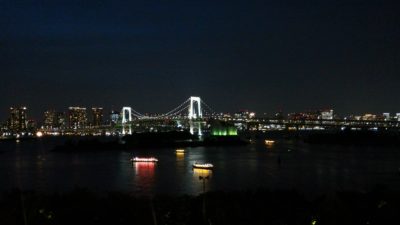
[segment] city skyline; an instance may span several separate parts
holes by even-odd
[[[186,131],[193,135],[203,136],[204,132],[222,136],[237,135],[238,130],[257,131],[292,131],[351,130],[358,131],[362,130],[377,131],[398,131],[400,120],[400,113],[392,114],[386,112],[379,115],[372,114],[341,116],[335,114],[333,109],[298,112],[285,114],[281,112],[269,117],[263,114],[257,116],[257,112],[243,111],[233,113],[222,113],[216,112],[198,96],[192,96],[169,112],[161,114],[143,114],[129,107],[123,107],[120,112],[112,111],[104,115],[104,107],[68,107],[68,112],[48,110],[43,113],[43,120],[34,120],[28,116],[29,109],[25,106],[19,107],[10,107],[9,118],[1,125],[1,139],[20,138],[31,138],[35,135],[39,138],[43,136],[76,135],[85,136],[90,135],[97,136],[101,135],[109,136],[128,135],[138,132],[173,132]]]
[[[398,4],[394,1],[319,1],[300,4],[296,1],[254,1],[246,3],[223,1],[216,3],[212,1],[176,1],[147,3],[110,1],[61,1],[57,4],[46,1],[28,1],[21,3],[13,1],[0,1],[0,63],[2,83],[0,90],[0,118],[5,119],[11,106],[26,105],[34,118],[40,118],[43,111],[52,108],[60,110],[70,106],[98,106],[117,109],[128,104],[141,112],[164,112],[187,96],[194,95],[202,96],[210,105],[217,106],[215,111],[234,112],[242,108],[262,113],[272,114],[278,111],[295,112],[311,109],[332,108],[340,114],[371,112],[376,113],[400,111],[399,90],[396,85],[400,82],[399,51]]]
[[[132,117],[135,117],[165,115],[166,112],[139,112],[129,106],[124,106],[119,108],[106,108],[99,106],[69,106],[62,109],[49,108],[45,110],[43,110],[38,118],[34,117],[29,114],[30,109],[25,105],[21,105],[19,106],[15,105],[10,107],[6,114],[6,118],[1,120],[0,123],[4,122],[13,117],[14,110],[23,109],[26,120],[31,120],[45,126],[50,123],[55,123],[55,121],[48,122],[48,116],[55,117],[62,115],[66,123],[72,120],[69,118],[71,111],[79,110],[84,117],[84,120],[89,124],[94,124],[97,126],[105,122],[110,123],[114,120],[112,115],[118,114],[122,114],[125,108],[130,108]],[[300,119],[296,117],[302,117],[305,115],[313,115],[320,114],[324,119],[324,114],[329,113],[331,120],[334,116],[341,119],[350,118],[357,120],[364,120],[361,118],[368,118],[366,120],[374,120],[376,116],[377,118],[394,119],[398,120],[400,112],[395,112],[381,111],[377,113],[368,112],[341,114],[337,113],[336,109],[327,107],[325,108],[304,109],[300,111],[293,111],[287,112],[283,111],[279,111],[269,114],[262,112],[257,112],[253,110],[243,108],[230,112],[215,111],[206,104],[208,108],[205,114],[209,115],[213,114],[228,115],[235,117],[236,114],[245,112],[254,114],[257,118],[277,118],[281,116],[284,118]],[[187,100],[172,110],[170,110],[175,112],[175,109],[180,108],[179,115],[184,115],[188,113],[188,106],[184,107],[185,102],[190,105]],[[190,97],[194,99],[199,97]]]

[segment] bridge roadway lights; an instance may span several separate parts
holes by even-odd
[[[123,107],[122,110],[122,124],[124,124],[128,122],[131,122],[132,120],[132,108],[130,107]]]
[[[202,117],[201,105],[201,101],[200,97],[192,97],[194,96],[190,97],[190,102],[188,118],[191,119],[202,118],[203,116]],[[197,109],[198,115],[196,115],[195,108],[195,103],[197,103]]]

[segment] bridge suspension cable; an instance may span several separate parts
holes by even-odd
[[[201,102],[203,106],[206,106],[202,108],[207,108],[210,112],[210,114],[214,114],[215,112],[209,105],[204,102],[204,100],[201,101]]]
[[[131,109],[131,111],[132,115],[133,115],[140,118],[140,117],[144,117],[144,115],[140,113],[133,109]]]
[[[156,119],[163,118],[171,116],[175,116],[181,114],[184,110],[188,110],[190,106],[189,102],[191,101],[191,98],[188,98],[182,103],[176,107],[169,111],[160,115],[156,116],[147,116],[133,109],[131,109],[131,114],[136,117],[140,119],[143,118],[154,118]],[[202,108],[210,113],[210,115],[215,113],[215,110],[202,100],[201,101]]]
[[[161,117],[163,116],[167,116],[171,114],[182,107],[183,106],[188,103],[190,99],[188,99],[181,104],[175,108],[166,113],[162,114]]]
[[[152,117],[149,118],[157,118],[155,119],[163,118],[176,115],[180,114],[183,110],[188,109],[189,105],[188,103],[190,99],[188,99],[186,100],[182,103],[173,109],[169,111],[158,116]],[[186,107],[185,105],[186,103]]]
[[[178,111],[175,112],[175,113],[167,115],[170,116],[175,116],[180,114],[185,110],[189,110],[187,109],[191,106],[188,105],[184,107]]]

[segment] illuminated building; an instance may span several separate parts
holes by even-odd
[[[241,120],[251,119],[255,117],[255,112],[250,112],[247,110],[241,110],[241,111],[234,114],[234,117],[237,119],[243,119]]]
[[[362,120],[370,120],[371,121],[376,120],[377,116],[373,114],[366,114],[362,116],[361,119]]]
[[[390,113],[383,113],[382,115],[384,120],[386,121],[390,120]]]
[[[44,128],[49,129],[53,128],[56,120],[56,114],[53,110],[49,110],[44,112]]]
[[[56,112],[53,110],[49,110],[44,112],[44,121],[43,125],[45,129],[56,129],[65,128],[65,123],[66,125],[65,118],[65,113],[61,112]]]
[[[116,111],[112,110],[110,114],[110,116],[111,124],[113,125],[117,124],[118,121],[120,116],[120,113]]]
[[[93,107],[92,110],[92,126],[97,127],[101,126],[103,122],[102,119],[103,121],[103,108]]]
[[[400,113],[396,113],[397,121],[400,121]]]
[[[315,120],[319,119],[326,120],[332,120],[334,117],[333,110],[331,109],[327,110],[321,110],[302,112],[296,113],[292,113],[288,115],[288,119],[291,120]]]
[[[249,115],[249,119],[251,119],[255,118],[256,115],[255,112],[250,112]]]
[[[288,115],[288,119],[291,120],[315,120],[319,118],[320,117],[320,113],[317,111],[313,112],[308,112],[292,113]]]
[[[34,133],[36,130],[37,126],[36,121],[32,120],[27,120],[26,125],[27,123],[26,127],[27,125],[27,131],[31,132],[29,133]]]
[[[68,115],[69,121],[69,128],[77,129],[86,127],[87,122],[86,109],[87,108],[75,107],[69,107],[69,111]]]
[[[10,110],[9,127],[8,125],[9,130],[16,133],[21,132],[23,132],[27,130],[27,108],[25,107],[11,107]]]
[[[56,112],[55,117],[55,128],[65,128],[66,126],[66,117],[64,112]]]
[[[330,110],[322,110],[320,113],[320,119],[325,120],[332,120],[334,115],[333,116],[333,111],[332,109]]]

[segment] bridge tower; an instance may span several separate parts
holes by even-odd
[[[131,122],[132,120],[132,108],[130,107],[123,107],[122,110],[121,114],[122,116],[122,124],[124,124],[128,122]]]
[[[190,102],[188,118],[191,120],[192,119],[201,118],[203,117],[201,109],[201,101],[200,97],[195,97],[191,96],[190,98]],[[195,104],[197,104],[197,115],[196,112],[196,108]]]

